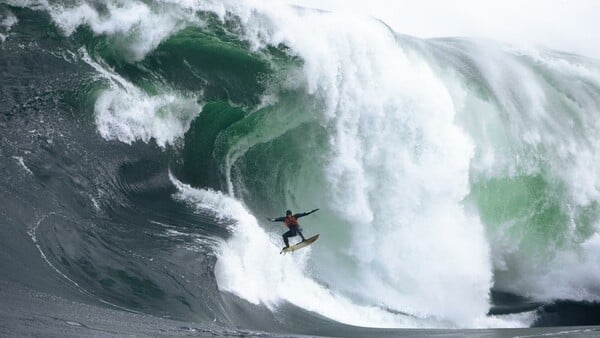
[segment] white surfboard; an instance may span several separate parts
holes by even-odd
[[[284,254],[295,251],[308,246],[315,242],[319,237],[319,234],[316,235],[311,237],[302,242],[296,244],[284,249],[280,252],[280,254]]]

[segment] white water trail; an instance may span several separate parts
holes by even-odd
[[[178,190],[174,198],[184,201],[203,213],[209,212],[224,220],[234,222],[230,229],[232,233],[231,238],[221,244],[218,249],[218,259],[215,271],[220,290],[230,292],[254,304],[264,304],[273,311],[277,311],[278,306],[284,302],[289,302],[310,311],[315,312],[339,322],[370,327],[426,327],[426,323],[409,317],[390,313],[378,307],[356,305],[350,300],[334,293],[307,276],[305,271],[307,261],[311,254],[310,247],[293,255],[279,255],[281,238],[272,238],[258,223],[255,217],[237,200],[220,192],[207,189],[196,189],[182,183],[171,175],[171,180]]]

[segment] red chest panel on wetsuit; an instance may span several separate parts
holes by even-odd
[[[293,226],[298,226],[299,224],[297,220],[294,216],[289,216],[291,217],[286,217],[284,221],[285,225],[289,228]]]

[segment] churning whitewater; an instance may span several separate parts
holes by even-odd
[[[118,169],[133,181],[116,187],[127,189],[125,196],[148,193],[143,201],[166,191],[170,200],[184,205],[217,230],[177,229],[176,211],[170,223],[158,231],[180,248],[184,232],[195,245],[184,246],[195,252],[211,251],[216,260],[211,268],[219,291],[278,313],[287,303],[344,324],[369,327],[404,328],[473,328],[530,326],[536,319],[534,310],[508,315],[490,315],[492,291],[509,293],[539,302],[557,300],[600,301],[600,271],[595,267],[600,257],[600,64],[595,60],[550,50],[517,48],[487,40],[450,38],[425,40],[399,34],[376,19],[290,6],[278,1],[195,0],[183,1],[78,1],[62,3],[12,0],[0,10],[0,42],[8,44],[24,18],[41,14],[57,31],[52,54],[88,70],[88,83],[81,88],[79,106],[90,105],[94,128],[105,141],[134,148],[142,143],[159,145],[154,151],[170,158],[168,166],[159,171],[169,179],[163,183],[152,169]],[[296,212],[320,207],[321,212],[301,221],[306,234],[320,234],[320,240],[309,248],[287,256],[279,255],[282,229],[262,220],[290,208]],[[95,293],[91,275],[71,275],[59,258],[45,252],[51,245],[39,244],[40,253],[66,279],[93,294],[103,294],[111,285],[106,281]],[[137,311],[154,307],[140,299],[125,305],[105,295],[103,299]],[[99,215],[104,206],[95,201],[107,187],[90,192]],[[164,276],[150,278],[160,291]],[[27,157],[15,157],[30,172]]]

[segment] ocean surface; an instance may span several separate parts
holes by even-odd
[[[291,336],[392,337],[396,336],[495,337],[558,335],[587,336],[600,334],[600,253],[600,61],[554,50],[518,47],[484,39],[454,38],[421,39],[401,34],[374,18],[288,6],[279,1],[195,0],[183,1],[3,0],[0,9],[0,336]],[[321,234],[316,244],[290,255],[279,255],[284,227],[265,218],[282,216],[287,208],[299,213],[320,207],[320,211],[300,220],[306,235]]]

